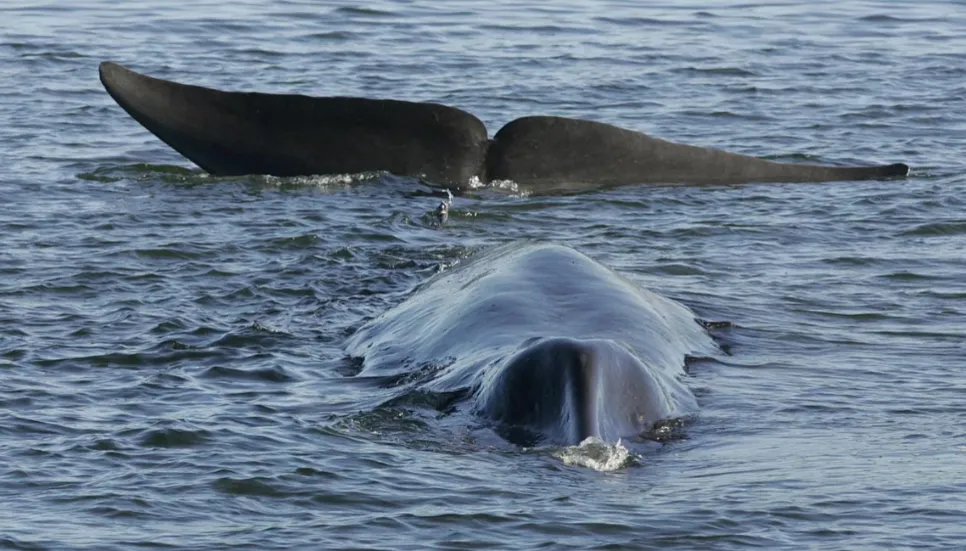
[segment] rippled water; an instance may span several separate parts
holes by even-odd
[[[747,548],[831,549],[956,548],[966,539],[966,262],[966,177],[966,12],[955,2],[911,1],[728,3],[561,2],[524,8],[510,2],[374,2],[361,7],[304,1],[146,2],[121,6],[101,0],[41,4],[7,0],[0,7],[0,370],[0,547],[25,549],[238,548]],[[688,383],[701,409],[679,439],[658,446],[616,473],[569,465],[556,451],[520,449],[470,431],[464,418],[444,415],[420,400],[374,405],[370,388],[354,379],[342,346],[355,327],[404,299],[415,284],[486,247],[520,238],[564,242],[721,325],[711,331],[726,355],[691,361]],[[492,132],[516,116],[541,113],[603,120],[677,141],[788,160],[911,164],[911,178],[884,182],[716,187],[640,186],[566,197],[524,197],[493,188],[457,198],[449,224],[436,229],[430,216],[441,195],[417,181],[384,176],[290,179],[208,177],[137,125],[101,89],[95,69],[106,58],[158,76],[221,88],[441,101],[480,115]]]

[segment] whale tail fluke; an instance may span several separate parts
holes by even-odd
[[[474,181],[511,180],[533,192],[580,191],[607,186],[640,183],[722,184],[760,182],[802,182],[888,178],[908,175],[909,167],[902,163],[878,167],[841,167],[779,163],[718,150],[674,143],[604,123],[559,117],[537,116],[511,120],[489,141],[484,123],[470,113],[441,104],[345,97],[311,97],[302,95],[228,92],[148,77],[111,62],[102,62],[99,69],[101,83],[118,104],[149,131],[203,169],[215,175],[268,174],[278,176],[296,176],[384,171],[401,176],[416,177],[451,188],[464,188]]]

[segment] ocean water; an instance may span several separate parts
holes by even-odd
[[[966,57],[966,14],[961,3],[928,1],[638,3],[562,1],[550,3],[382,1],[360,4],[300,1],[5,2],[0,13],[0,549],[467,549],[474,548],[741,549],[956,549],[966,541]],[[619,271],[640,286],[682,303],[708,322],[721,354],[690,359],[687,382],[700,408],[675,437],[617,462],[572,461],[574,450],[516,448],[419,398],[376,404],[343,346],[357,327],[406,298],[417,284],[489,247],[518,240],[562,242]],[[108,59],[155,76],[219,88],[439,101],[473,112],[493,131],[519,115],[553,114],[605,121],[676,141],[789,161],[910,164],[911,177],[892,181],[724,186],[633,186],[569,196],[522,196],[511,189],[485,188],[456,198],[447,225],[432,224],[441,193],[419,181],[376,174],[285,179],[208,177],[129,118],[99,86],[97,64]]]

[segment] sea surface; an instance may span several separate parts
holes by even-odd
[[[0,14],[0,548],[40,550],[217,549],[959,549],[966,540],[966,7],[955,1],[653,2],[376,1],[358,4],[301,0],[4,2]],[[571,462],[558,449],[514,447],[418,399],[376,404],[343,345],[356,328],[409,296],[419,283],[496,245],[529,239],[572,246],[644,287],[687,306],[708,324],[721,353],[689,360],[687,382],[700,410],[673,438],[608,470]],[[231,90],[381,97],[442,102],[475,113],[492,132],[520,115],[553,114],[604,121],[672,140],[787,161],[839,164],[909,163],[911,177],[887,181],[721,186],[636,186],[564,196],[526,196],[505,185],[456,196],[448,223],[433,224],[441,192],[417,180],[377,174],[299,178],[209,177],[130,119],[100,87],[96,66],[109,59],[154,76]]]

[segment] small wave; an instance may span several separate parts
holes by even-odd
[[[74,61],[74,60],[87,58],[88,56],[78,52],[70,50],[60,50],[58,51],[39,51],[23,53],[20,57],[29,58],[33,58],[54,61]]]
[[[449,358],[439,362],[425,362],[417,364],[413,364],[407,361],[406,369],[385,376],[381,378],[381,386],[385,388],[408,387],[413,387],[429,381],[438,373],[451,365],[455,358]]]
[[[730,111],[723,111],[719,110],[708,113],[708,116],[719,118],[744,118],[757,119],[760,117],[748,116],[750,115],[741,114]]]
[[[739,119],[751,121],[764,121],[769,120],[769,117],[760,115],[755,115],[744,113],[738,113],[724,110],[710,111],[688,109],[680,112],[681,115],[685,116],[718,118],[731,119]]]
[[[12,397],[10,398],[0,398],[0,409],[11,409],[29,407],[35,402],[31,397]]]
[[[926,274],[922,274],[905,270],[879,275],[878,277],[902,281],[930,280],[935,279],[939,279],[935,276]]]
[[[721,363],[717,358],[710,356],[699,356],[685,355],[684,362],[684,369],[687,374],[692,374],[697,366],[700,366],[706,364],[717,364]]]
[[[658,266],[654,269],[654,273],[680,276],[706,275],[706,272],[695,266],[689,265],[682,263],[672,263]]]
[[[396,17],[395,13],[388,11],[350,6],[343,6],[333,10],[337,13],[354,16],[383,17]]]
[[[269,348],[294,337],[291,334],[283,330],[272,328],[255,321],[251,324],[240,329],[232,331],[211,342],[207,346],[214,348],[228,349]]]
[[[374,438],[381,442],[389,442],[401,444],[411,448],[427,448],[446,449],[445,445],[425,437],[433,430],[436,415],[416,410],[404,410],[388,408],[380,408],[375,410],[358,413],[337,420],[330,428],[348,435],[362,435],[370,439]]]
[[[126,518],[148,518],[151,516],[143,512],[106,505],[99,505],[90,508],[85,511],[89,514],[117,519]]]
[[[206,378],[245,380],[272,382],[281,383],[293,381],[297,378],[290,374],[283,368],[279,366],[249,370],[220,366],[214,366],[207,369],[203,372],[202,376]]]
[[[263,478],[258,477],[252,478],[238,479],[227,477],[223,477],[214,481],[213,485],[216,490],[231,495],[277,497],[290,495],[290,493],[276,488],[271,485]]]
[[[267,240],[267,245],[273,250],[289,250],[312,249],[316,248],[322,240],[316,233],[308,233],[307,234],[279,237]]]
[[[175,165],[159,165],[143,163],[138,163],[127,165],[116,165],[101,167],[89,172],[80,173],[75,176],[82,180],[106,183],[113,183],[128,179],[143,180],[158,177],[165,181],[180,183],[199,178],[209,178],[208,174],[198,169],[190,169]]]
[[[604,16],[594,18],[598,21],[622,26],[633,27],[655,27],[678,26],[689,26],[695,23],[691,20],[660,19],[647,17],[629,17],[621,18]]]
[[[385,408],[401,408],[405,409],[418,408],[425,408],[444,413],[449,413],[455,410],[455,407],[458,402],[467,398],[468,393],[465,389],[461,390],[446,392],[436,392],[420,389],[394,397],[381,405]]]
[[[68,285],[46,282],[36,285],[29,286],[19,290],[19,293],[26,295],[35,295],[40,293],[64,295],[77,295],[87,293],[96,293],[97,289],[87,285],[81,284]]]
[[[939,290],[935,289],[928,289],[921,292],[922,295],[946,300],[961,300],[966,299],[966,292],[962,291]]]
[[[209,435],[208,431],[200,430],[191,430],[171,428],[152,430],[146,433],[139,443],[142,447],[163,448],[178,448],[191,447],[202,444],[208,440]]]
[[[134,255],[143,258],[155,260],[190,260],[204,258],[206,255],[200,252],[195,252],[177,249],[169,247],[161,247],[159,248],[135,249],[132,251]]]
[[[268,57],[283,57],[289,54],[285,52],[256,47],[237,50],[233,53],[255,56]]]
[[[938,18],[903,18],[885,14],[875,14],[866,16],[858,18],[859,21],[879,23],[916,23],[942,21]]]
[[[901,233],[902,236],[939,236],[960,235],[966,233],[966,222],[933,222],[920,225]]]
[[[853,266],[868,266],[876,264],[879,260],[874,258],[853,256],[838,256],[840,257],[835,257],[823,259],[820,261],[826,264]]]
[[[110,438],[101,438],[86,446],[85,446],[88,450],[97,451],[118,451],[122,449],[122,447],[117,441]]]
[[[752,77],[758,74],[748,70],[735,67],[709,67],[705,68],[699,67],[686,67],[679,69],[673,70],[673,72],[682,73],[693,73],[709,75],[732,76]]]
[[[549,25],[526,25],[511,21],[506,23],[492,24],[484,24],[480,26],[481,30],[489,32],[504,33],[508,32],[517,33],[540,34],[550,35],[573,34],[588,34],[592,32],[585,28],[569,26]],[[565,55],[552,58],[555,59],[575,59],[569,56]]]
[[[864,16],[859,18],[860,21],[877,22],[901,22],[902,19],[892,16],[884,14],[874,14],[872,15]]]
[[[315,33],[305,36],[304,39],[315,40],[325,40],[340,41],[353,39],[355,37],[354,33],[343,31],[331,31],[329,32]]]
[[[794,308],[789,311],[794,312],[834,318],[842,318],[857,322],[870,321],[883,321],[893,319],[891,315],[879,312],[863,312],[859,311],[853,312],[846,312],[830,310],[825,310],[810,308]]]
[[[562,461],[567,465],[585,467],[598,471],[607,472],[623,469],[637,463],[635,458],[620,440],[614,444],[606,444],[596,437],[588,437],[578,445],[566,447],[554,452],[553,456]]]

